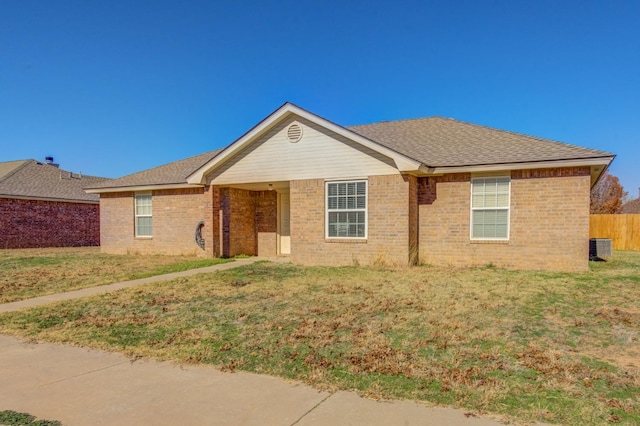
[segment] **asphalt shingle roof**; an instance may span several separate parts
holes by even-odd
[[[346,127],[351,131],[416,160],[430,167],[444,167],[534,162],[554,160],[581,159],[609,156],[613,155],[605,152],[540,138],[440,117],[431,117],[352,126]]]
[[[586,148],[550,140],[492,128],[440,117],[392,121],[345,127],[351,131],[390,149],[420,162],[429,167],[445,167],[487,165],[608,157],[614,155],[607,152]],[[120,188],[141,186],[186,183],[186,178],[220,153],[223,149],[219,149],[94,185],[87,186],[87,189]]]
[[[88,189],[112,188],[142,186],[147,185],[180,184],[186,183],[186,178],[196,170],[202,166],[223,150],[220,149],[211,151],[185,159],[166,164],[111,180],[109,181],[86,187]]]
[[[106,178],[83,175],[69,172],[52,165],[34,160],[20,160],[0,163],[0,196],[7,197],[20,197],[38,199],[51,199],[64,201],[99,202],[99,196],[95,194],[88,194],[84,191],[84,187],[110,181]]]
[[[20,160],[16,161],[4,162],[0,163],[0,180],[4,179],[3,178],[11,173],[21,166],[28,162],[30,160]]]

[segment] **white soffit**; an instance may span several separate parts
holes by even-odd
[[[542,161],[538,162],[513,163],[495,164],[460,166],[437,167],[429,169],[429,174],[461,173],[466,172],[497,171],[502,170],[510,170],[533,169],[567,167],[590,166],[602,165],[607,167],[615,157],[613,156],[608,156],[606,157],[575,159]]]

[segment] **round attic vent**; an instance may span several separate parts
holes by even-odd
[[[287,130],[287,138],[291,143],[295,143],[301,140],[303,134],[302,127],[298,124],[293,123],[289,126]]]

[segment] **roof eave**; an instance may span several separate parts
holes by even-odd
[[[150,184],[146,185],[124,186],[115,187],[95,188],[85,188],[84,191],[90,194],[112,193],[121,192],[134,192],[158,190],[169,189],[182,189],[199,187],[203,187],[205,185],[201,184],[175,183],[173,184]]]
[[[20,195],[4,194],[0,194],[0,198],[11,199],[29,200],[38,201],[61,202],[69,203],[88,204],[98,204],[99,200],[72,199],[63,198],[45,197],[34,196]]]
[[[537,169],[546,168],[571,167],[584,166],[602,166],[607,167],[615,157],[615,155],[610,156],[583,158],[540,161],[528,162],[483,164],[474,165],[450,166],[433,167],[429,169],[430,174],[441,174],[473,172],[482,172],[508,170]]]
[[[279,108],[226,148],[219,154],[187,177],[187,182],[191,184],[204,184],[207,175],[217,167],[233,157],[264,134],[276,124],[290,116],[295,115],[322,127],[392,159],[400,172],[417,172],[421,166],[421,162],[396,152],[341,126],[290,103],[286,103]]]

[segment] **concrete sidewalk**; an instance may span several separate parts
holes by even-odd
[[[267,260],[273,262],[286,263],[290,262],[288,258],[269,258],[251,257],[249,258],[235,259],[230,262],[178,272],[155,276],[139,279],[114,283],[72,291],[33,298],[4,304],[0,304],[0,313],[16,311],[21,309],[34,307],[58,301],[70,300],[136,286],[144,284],[171,280],[177,278],[191,276],[196,274],[213,272],[230,269],[251,264],[260,261]]]
[[[494,426],[502,423],[446,408],[431,408],[407,401],[382,402],[364,399],[351,392],[322,392],[297,382],[288,382],[272,377],[239,372],[227,374],[208,366],[183,366],[146,360],[133,361],[117,354],[47,343],[34,344],[22,343],[14,337],[0,335],[0,409],[29,413],[40,419],[59,420],[66,426],[81,425],[274,425],[280,426],[369,425],[421,425]]]

